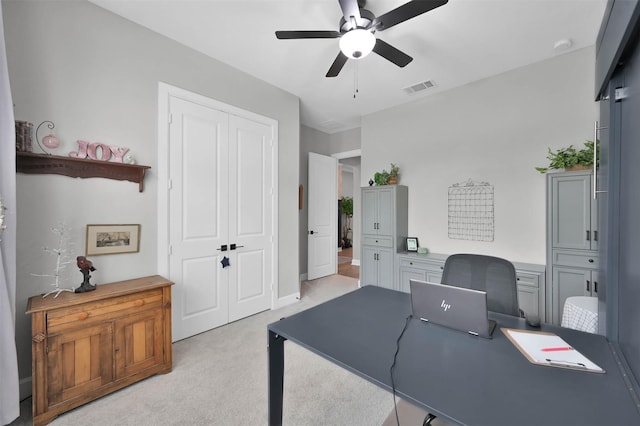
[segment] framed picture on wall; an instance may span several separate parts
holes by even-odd
[[[86,232],[86,255],[89,256],[139,252],[140,234],[140,224],[113,224],[88,224]]]
[[[417,252],[418,250],[418,238],[414,237],[407,237],[406,240],[406,248],[408,252]]]

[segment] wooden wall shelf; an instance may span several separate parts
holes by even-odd
[[[16,171],[21,173],[32,174],[57,174],[72,177],[83,178],[98,177],[119,180],[126,180],[139,184],[139,192],[144,191],[144,184],[143,182],[146,170],[150,168],[149,166],[135,165],[120,163],[86,159],[79,159],[68,157],[22,152],[16,152]]]

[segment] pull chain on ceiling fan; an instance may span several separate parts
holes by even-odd
[[[338,0],[343,14],[339,24],[339,31],[311,31],[307,30],[291,31],[276,31],[276,38],[281,39],[306,39],[339,38],[340,51],[328,71],[325,77],[334,77],[338,75],[348,59],[361,59],[365,57],[372,51],[400,67],[404,67],[411,62],[413,58],[375,36],[375,31],[383,31],[398,24],[446,4],[449,0],[412,0],[378,17],[365,8],[366,0]]]

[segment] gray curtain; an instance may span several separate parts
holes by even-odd
[[[4,222],[6,229],[0,233],[0,414],[0,423],[4,425],[10,423],[19,416],[19,385],[15,337],[16,264],[16,193],[15,170],[15,126],[6,55],[2,13],[0,6],[0,195],[3,204],[6,208]]]

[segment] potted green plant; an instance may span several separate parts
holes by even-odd
[[[548,167],[535,167],[535,169],[541,173],[545,173],[551,169],[580,170],[590,169],[593,165],[594,155],[594,141],[587,141],[584,143],[585,148],[577,150],[571,145],[567,148],[563,148],[553,151],[549,148],[547,157],[550,162]],[[598,145],[597,149],[599,149],[599,140]]]
[[[377,186],[392,184],[396,184],[399,174],[399,167],[395,164],[391,162],[391,168],[389,172],[384,169],[380,172],[376,172],[374,175],[374,181]]]
[[[348,234],[351,229],[350,226],[350,220],[353,215],[353,199],[350,197],[344,197],[342,201],[342,211],[346,218],[345,223],[343,227],[343,239],[344,243],[343,248],[347,248],[351,247],[351,243],[349,237],[348,239]]]
[[[381,171],[383,172],[376,172],[374,175],[374,181],[376,186],[388,185],[389,183],[389,178],[390,178],[389,174],[390,173],[385,170]]]
[[[389,174],[389,184],[397,184],[398,179],[399,175],[399,168],[396,164],[392,163],[391,164],[391,168]]]

